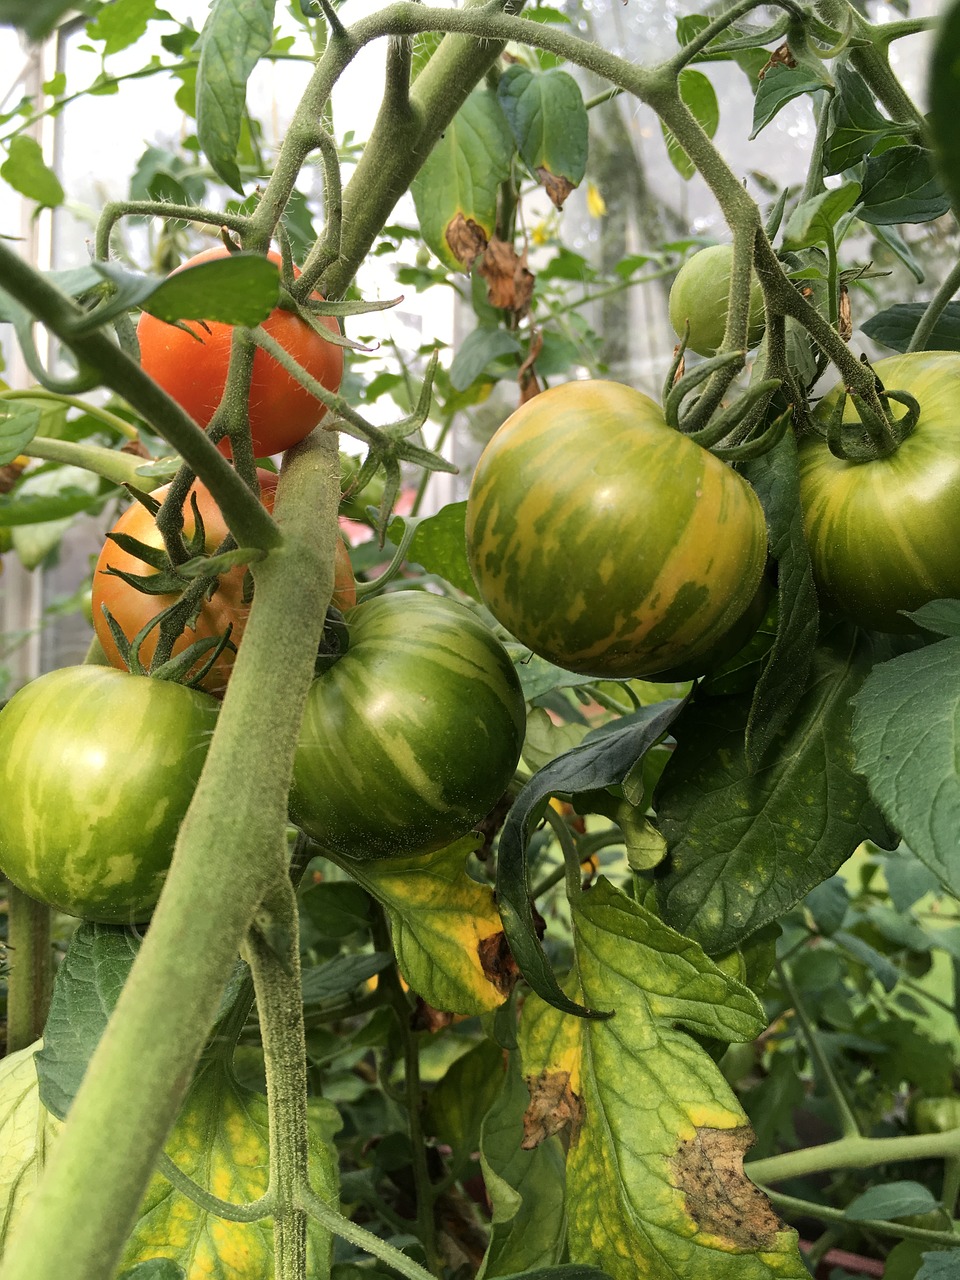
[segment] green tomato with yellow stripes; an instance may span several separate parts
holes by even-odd
[[[613,382],[584,380],[555,387],[534,397],[508,418],[483,451],[473,479],[466,511],[467,555],[482,598],[499,622],[537,655],[574,672],[605,678],[639,677],[672,669],[707,656],[751,605],[760,583],[766,559],[766,525],[758,498],[739,475],[692,440],[668,426],[658,405],[643,393]]]
[[[16,693],[0,713],[0,871],[24,893],[59,910],[95,922],[129,924],[148,920],[159,897],[181,820],[190,804],[220,707],[214,697],[181,685],[93,665],[65,667],[37,678]]]
[[[295,759],[289,813],[296,824],[328,851],[362,859],[407,856],[439,849],[469,832],[494,808],[512,778],[521,752],[525,727],[525,701],[511,659],[489,628],[462,604],[427,592],[403,591],[367,600],[346,615],[349,641],[346,651],[311,684]]]
[[[892,455],[855,463],[833,456],[823,435],[812,433],[800,441],[799,454],[801,507],[814,575],[823,603],[865,628],[885,632],[905,632],[915,629],[902,611],[912,611],[935,599],[960,597],[960,451],[957,447],[957,406],[960,395],[960,354],[953,352],[918,352],[881,359],[873,367],[886,389],[908,391],[921,405],[916,426]],[[825,427],[844,389],[840,384],[822,398],[815,415]],[[858,421],[853,399],[846,397],[843,421],[854,424]]]

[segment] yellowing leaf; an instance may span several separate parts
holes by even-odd
[[[764,1027],[762,1009],[750,991],[721,971],[696,944],[671,929],[602,878],[574,906],[573,917],[579,998],[590,1007],[617,1010],[607,1021],[577,1020],[530,999],[524,1010],[521,1047],[532,1102],[527,1114],[527,1143],[568,1123],[571,1137],[567,1160],[568,1247],[572,1261],[600,1266],[615,1280],[677,1280],[804,1280],[806,1273],[793,1232],[780,1224],[765,1197],[745,1177],[741,1158],[753,1139],[746,1117],[713,1060],[689,1033],[735,1041],[751,1039]]]
[[[39,1041],[0,1060],[0,1257],[42,1172],[49,1144],[62,1125],[41,1105],[34,1057],[43,1042]]]
[[[491,1011],[504,1002],[516,980],[517,970],[506,946],[492,888],[474,881],[465,871],[466,858],[477,843],[471,836],[437,852],[415,857],[358,863],[341,859],[358,881],[383,904],[390,918],[394,948],[400,969],[412,989],[437,1009],[471,1015]]]

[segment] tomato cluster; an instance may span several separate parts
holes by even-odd
[[[716,646],[745,613],[758,591],[766,557],[766,525],[758,499],[741,477],[691,440],[666,425],[660,408],[644,394],[612,382],[581,380],[542,392],[509,417],[484,450],[472,481],[466,515],[468,558],[482,597],[497,619],[533,652],[564,668],[597,677],[618,678],[652,675],[682,665],[708,665]]]

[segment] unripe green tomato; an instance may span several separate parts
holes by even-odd
[[[674,281],[669,298],[669,312],[670,322],[679,336],[683,336],[685,324],[689,322],[688,348],[703,356],[713,356],[721,346],[727,319],[730,282],[733,260],[733,246],[725,244],[710,247],[697,252],[683,264]],[[764,328],[764,303],[762,290],[755,274],[751,271],[748,346],[754,346],[760,341]]]
[[[944,1133],[960,1127],[960,1097],[954,1096],[922,1098],[911,1104],[910,1111],[911,1120],[917,1133],[924,1134]]]

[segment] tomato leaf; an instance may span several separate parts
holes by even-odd
[[[877,342],[901,353],[905,353],[916,329],[927,308],[925,303],[900,303],[879,312],[860,325],[861,331]],[[960,303],[948,303],[939,317],[924,346],[924,350],[939,351],[960,351]]]
[[[174,1260],[166,1258],[153,1258],[143,1262],[135,1264],[132,1268],[124,1270],[117,1280],[186,1280],[186,1273]]]
[[[957,114],[960,107],[960,4],[953,3],[945,12],[938,24],[930,65],[928,92],[930,107],[929,123],[933,139],[938,171],[951,196],[954,208],[960,208],[960,139],[957,128]]]
[[[11,462],[18,456],[37,433],[42,416],[38,407],[22,401],[0,401],[0,465],[5,465]]]
[[[477,589],[466,557],[464,525],[466,501],[446,504],[437,514],[419,520],[407,552],[408,561],[419,564],[429,573],[436,573],[471,597],[477,597]],[[410,522],[409,518],[397,517],[388,526],[388,536],[394,544],[399,545],[405,528]]]
[[[872,795],[890,822],[898,828],[912,851],[955,896],[960,890],[960,856],[956,836],[960,812],[960,789],[955,746],[960,709],[956,678],[957,665],[960,660],[960,638],[951,637],[894,658],[874,668],[854,701],[853,737],[857,766],[866,775]]]
[[[429,855],[361,862],[338,855],[337,861],[384,906],[390,919],[393,944],[400,970],[412,989],[437,1009],[471,1015],[491,1011],[503,1003],[516,979],[515,969],[501,953],[502,926],[491,888],[472,879],[465,871],[466,858],[478,842],[472,835]]]
[[[960,600],[934,600],[907,615],[920,626],[939,635],[954,637],[960,637]]]
[[[355,954],[341,954],[322,964],[302,969],[303,1000],[305,1005],[316,1005],[345,996],[368,979],[381,972],[393,962],[393,954],[388,952],[371,952]]]
[[[523,161],[540,179],[554,205],[560,209],[566,198],[581,182],[585,172],[588,148],[588,117],[579,86],[569,73],[558,68],[536,73],[515,62],[503,72],[497,87],[498,96]]]
[[[543,1275],[560,1275],[567,1268],[551,1267],[563,1253],[565,1244],[565,1189],[564,1156],[559,1137],[553,1136],[531,1150],[522,1148],[523,1116],[531,1098],[520,1070],[519,1054],[512,1052],[505,1080],[498,1079],[500,1088],[480,1126],[480,1162],[493,1210],[489,1243],[476,1280],[486,1280],[512,1273],[521,1273],[528,1278],[532,1269],[543,1269]]]
[[[860,75],[839,59],[833,67],[836,90],[830,102],[830,132],[825,151],[825,175],[836,175],[850,168],[870,152],[876,144],[884,138],[901,132],[901,127],[892,123],[880,113],[869,89]]]
[[[243,195],[242,179],[237,163],[246,98],[247,81],[259,58],[271,48],[275,0],[214,0],[197,44],[200,54],[197,82],[197,128],[198,140],[214,171],[229,186]]]
[[[562,1011],[590,1018],[610,1016],[575,1004],[560,988],[540,943],[535,926],[529,894],[527,867],[527,841],[546,801],[552,795],[566,797],[622,783],[644,754],[661,739],[685,703],[679,699],[652,704],[619,722],[611,731],[598,735],[594,734],[541,769],[521,790],[509,812],[500,837],[497,874],[497,897],[506,938],[523,976],[538,995]]]
[[[157,15],[156,0],[112,0],[112,2],[99,8],[93,21],[87,23],[85,33],[89,39],[103,42],[102,56],[107,56],[127,48],[141,38],[146,32],[150,19]]]
[[[680,72],[678,81],[681,98],[709,137],[714,137],[719,123],[719,106],[713,84],[702,72],[687,68]],[[685,180],[689,180],[697,170],[670,129],[660,124],[670,161]]]
[[[657,888],[664,920],[694,937],[711,955],[727,951],[785,912],[815,886],[833,874],[865,838],[888,848],[891,836],[869,796],[865,779],[852,770],[851,710],[848,701],[859,689],[873,661],[873,649],[864,634],[838,627],[817,649],[805,691],[794,713],[773,739],[776,752],[758,772],[749,773],[741,745],[750,712],[749,698],[702,699],[689,707],[675,726],[678,745],[662,777],[653,802],[671,857]]]
[[[35,201],[40,208],[58,206],[63,202],[64,192],[58,177],[44,162],[42,150],[38,142],[25,134],[18,134],[10,143],[7,159],[0,165],[0,176],[15,190],[30,200]]]
[[[494,233],[499,186],[509,175],[515,144],[498,98],[491,90],[474,89],[434,147],[411,187],[422,235],[427,245],[448,268],[467,271]]]
[[[783,246],[784,250],[799,250],[810,246],[833,242],[835,227],[839,220],[855,206],[861,195],[860,183],[848,182],[837,188],[831,189],[802,203],[793,212],[784,231]]]
[[[514,334],[503,329],[480,326],[471,332],[459,346],[450,367],[450,381],[456,391],[465,391],[496,360],[507,355],[521,353],[522,345]]]
[[[437,1085],[429,1093],[424,1115],[425,1133],[450,1146],[458,1159],[467,1160],[478,1148],[483,1117],[496,1102],[504,1085],[504,1052],[492,1039],[485,1038],[453,1062]]]
[[[883,1221],[901,1218],[914,1214],[930,1212],[937,1209],[938,1203],[930,1190],[921,1184],[913,1181],[897,1181],[873,1187],[857,1196],[847,1205],[844,1215],[849,1220],[862,1222],[874,1220]]]
[[[166,277],[141,304],[144,310],[164,321],[189,320],[205,320],[252,327],[263,321],[277,305],[279,294],[279,275],[276,265],[264,256],[254,253],[238,253],[193,266]]]
[[[949,211],[950,201],[933,170],[930,152],[917,145],[894,147],[868,159],[863,181],[862,202],[858,215],[863,222],[880,225],[929,222]]]
[[[50,1146],[60,1128],[60,1122],[45,1110],[40,1099],[35,1058],[41,1041],[0,1059],[0,1221],[3,1227],[3,1238],[7,1239],[15,1227],[43,1171]]]
[[[526,1145],[568,1126],[571,1134],[566,1168],[569,1253],[580,1261],[604,1267],[613,1276],[705,1275],[733,1280],[801,1280],[806,1274],[793,1231],[785,1229],[742,1171],[741,1158],[753,1139],[745,1114],[715,1063],[694,1037],[740,1042],[751,1040],[767,1020],[756,996],[710,961],[699,948],[601,877],[572,907],[576,967],[574,974],[585,1004],[617,1009],[611,1021],[575,1020],[528,997],[521,1022],[521,1055],[531,1099],[525,1118]]]
[[[767,520],[770,554],[778,562],[778,613],[777,636],[755,689],[746,728],[744,753],[751,772],[757,770],[772,742],[789,720],[804,693],[818,632],[818,603],[800,509],[796,443],[789,431],[773,449],[744,465],[744,472],[760,499]]]
[[[785,105],[796,97],[825,88],[823,80],[814,75],[808,67],[791,68],[778,63],[766,69],[763,79],[758,82],[754,104],[753,123],[750,139],[754,139],[774,118]]]

